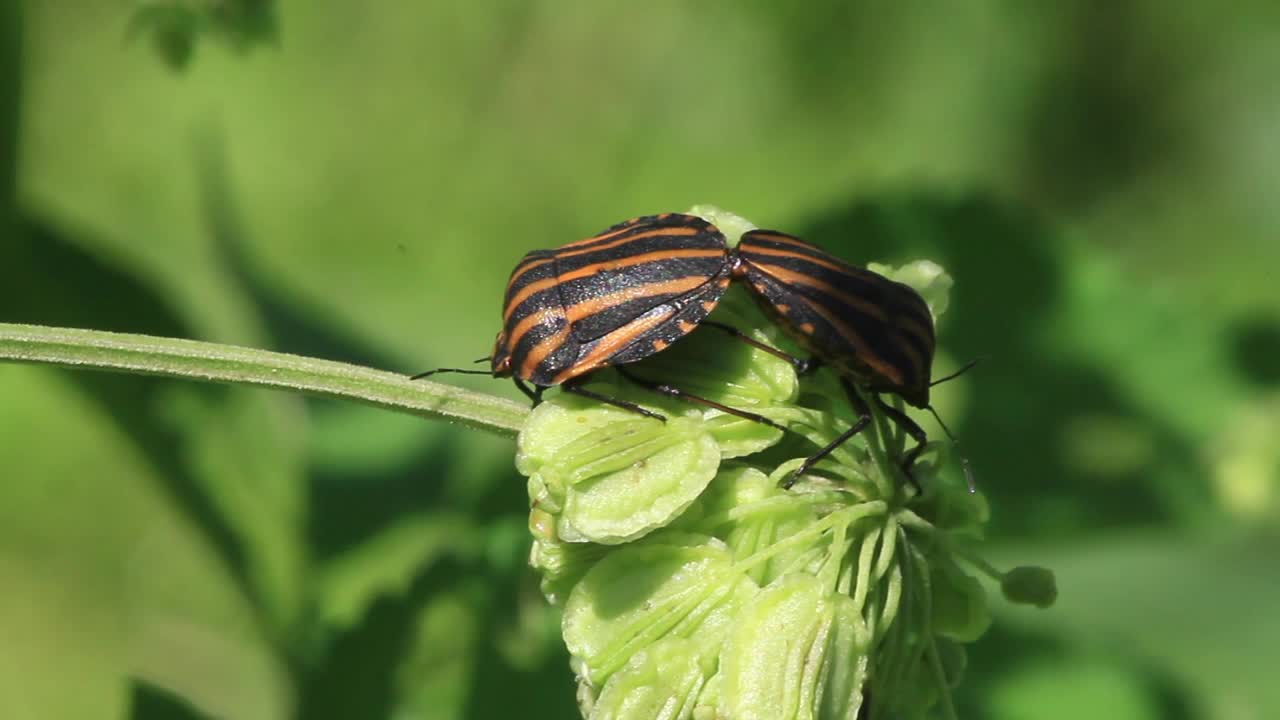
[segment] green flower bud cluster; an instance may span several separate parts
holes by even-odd
[[[982,586],[960,563],[974,564],[959,543],[979,537],[988,512],[984,499],[952,476],[939,474],[948,448],[933,447],[914,471],[919,491],[895,467],[907,438],[881,416],[787,491],[778,486],[808,455],[847,428],[854,417],[835,379],[824,371],[800,380],[790,364],[711,328],[704,328],[632,368],[634,372],[729,406],[764,415],[792,433],[649,392],[606,370],[593,377],[592,389],[639,404],[669,418],[665,423],[572,395],[558,394],[535,408],[519,438],[517,466],[528,479],[533,566],[541,572],[546,598],[563,607],[563,637],[572,657],[584,717],[598,720],[856,718],[921,718],[950,710],[950,695],[965,665],[963,643],[977,639],[991,623]],[[784,350],[788,342],[733,288],[713,316]],[[951,279],[934,263],[916,263],[890,275],[919,285],[937,314]],[[1044,579],[1024,570],[1005,592],[1042,605]]]

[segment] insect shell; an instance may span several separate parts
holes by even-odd
[[[744,234],[735,251],[733,274],[749,287],[758,304],[793,339],[822,362],[871,391],[895,394],[914,407],[928,408],[931,368],[935,347],[935,334],[931,312],[922,297],[912,288],[846,262],[801,239],[777,231],[754,230]]]
[[[569,383],[601,368],[639,361],[662,350],[694,329],[715,308],[730,282],[731,262],[724,235],[706,220],[688,215],[671,213],[633,218],[591,237],[551,250],[536,250],[527,254],[513,270],[507,285],[503,307],[503,326],[496,339],[490,365],[494,376],[532,384],[539,389]]]

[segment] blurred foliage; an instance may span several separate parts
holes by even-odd
[[[184,69],[191,61],[197,45],[203,36],[215,36],[234,49],[242,51],[262,42],[275,40],[278,32],[273,0],[139,0],[128,31],[133,37],[146,36],[162,59],[174,69]]]
[[[956,279],[937,372],[984,354],[993,359],[936,392],[940,411],[960,437],[993,507],[992,543],[999,555],[1055,568],[1061,596],[1052,611],[1004,608],[970,655],[962,717],[1268,718],[1280,715],[1280,687],[1271,681],[1279,647],[1280,369],[1280,203],[1280,9],[1252,1],[1234,7],[1135,0],[1057,4],[676,2],[581,4],[344,3],[84,0],[0,5],[0,319],[194,337],[358,361],[406,372],[467,361],[488,351],[505,276],[522,252],[585,236],[629,216],[712,202],[813,240],[856,262],[937,259]],[[356,407],[259,391],[0,365],[0,588],[0,717],[572,718],[574,689],[556,627],[526,566],[525,501],[509,442]],[[517,396],[509,386],[471,377],[458,383]]]

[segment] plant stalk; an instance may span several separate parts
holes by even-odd
[[[508,437],[516,435],[529,411],[527,407],[510,400],[424,380],[412,381],[403,375],[350,364],[257,349],[190,340],[70,328],[0,323],[0,360],[46,364],[68,367],[153,375],[197,381],[247,385],[296,391],[323,397],[343,399],[424,417],[448,420]]]

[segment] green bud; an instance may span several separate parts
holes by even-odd
[[[1008,601],[1019,604],[1029,604],[1041,608],[1048,608],[1055,603],[1057,596],[1056,578],[1051,570],[1035,566],[1022,566],[1014,568],[1004,575],[1001,584],[1002,592]]]

